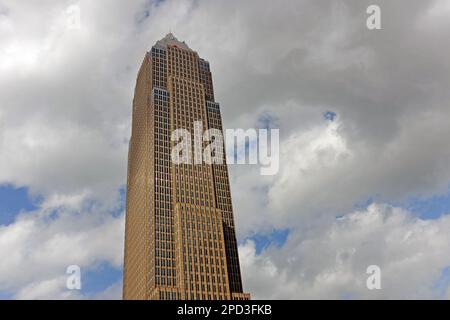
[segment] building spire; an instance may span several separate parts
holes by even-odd
[[[165,37],[160,40],[156,42],[155,47],[159,48],[163,48],[164,49],[168,47],[166,46],[170,46],[175,45],[179,47],[187,50],[191,50],[184,41],[179,41],[173,34],[170,28],[170,32],[169,33],[165,35]]]

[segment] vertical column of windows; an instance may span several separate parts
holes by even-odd
[[[151,52],[152,58],[152,87],[166,88],[167,84],[167,71],[166,54],[166,50],[159,48],[154,47]]]
[[[216,205],[221,210],[224,224],[224,237],[227,255],[227,263],[229,278],[230,288],[232,292],[242,292],[242,285],[236,239],[233,215],[230,189],[229,184],[228,170],[226,164],[225,147],[222,146],[223,153],[221,155],[223,164],[217,164],[213,165],[213,169],[216,199]],[[215,128],[223,132],[222,122],[219,105],[218,103],[207,101],[207,108],[208,124],[210,128]]]
[[[169,95],[167,91],[159,88],[153,88],[154,118],[154,137],[155,145],[154,150],[155,164],[155,183],[154,187],[155,201],[154,215],[155,235],[155,285],[162,287],[172,287],[176,286],[175,242],[173,234],[172,193],[170,155],[170,111],[168,107]],[[160,291],[165,298],[173,296],[170,291]]]

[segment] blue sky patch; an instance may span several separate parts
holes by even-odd
[[[246,240],[254,240],[256,247],[256,254],[260,254],[264,250],[270,246],[273,245],[279,248],[284,245],[288,237],[289,233],[289,229],[274,229],[268,233],[258,233],[246,238]]]
[[[262,112],[264,113],[260,114],[257,120],[257,127],[263,129],[279,128],[279,119],[274,115],[268,112]]]
[[[437,291],[438,298],[441,299],[445,299],[447,290],[450,286],[450,265],[442,270],[441,274],[439,278],[435,283],[433,287],[433,289]]]
[[[81,291],[83,294],[90,295],[102,292],[116,282],[122,280],[122,268],[117,268],[108,263],[103,263],[93,269],[90,269],[84,273],[82,268],[81,271],[81,278],[82,284]]]
[[[331,111],[327,111],[323,113],[323,115],[324,119],[330,121],[334,121],[336,119],[337,115],[337,113]]]
[[[406,208],[423,219],[436,219],[443,215],[450,214],[450,191],[446,194],[442,195],[438,195],[432,196],[428,198],[420,198],[416,197],[412,198],[408,201]]]
[[[121,213],[125,210],[126,206],[126,185],[122,185],[119,189],[119,206],[116,211],[115,209],[112,213],[113,216],[116,217],[120,216]]]
[[[13,299],[13,295],[9,293],[4,291],[0,291],[0,300],[11,300]]]
[[[29,193],[27,188],[15,188],[9,185],[2,185],[0,188],[0,225],[7,225],[12,223],[17,215],[21,212],[27,211],[31,211],[36,209],[35,202],[30,198]]]
[[[450,214],[450,189],[446,194],[435,195],[427,197],[411,196],[404,201],[394,202],[387,201],[379,195],[375,195],[355,204],[354,207],[355,210],[364,210],[374,202],[379,202],[391,204],[392,206],[404,208],[404,209],[409,211],[413,214],[422,219],[437,219],[443,215]]]

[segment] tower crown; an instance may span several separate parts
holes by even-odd
[[[174,45],[183,49],[189,50],[193,51],[193,50],[189,48],[187,44],[183,41],[182,42],[177,39],[170,31],[165,37],[160,40],[157,41],[154,47],[165,49],[168,47],[166,46],[172,46]]]

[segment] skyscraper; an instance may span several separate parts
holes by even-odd
[[[132,121],[132,133],[129,147],[128,164],[123,299],[249,299],[250,295],[243,292],[238,255],[227,167],[226,163],[220,164],[177,164],[171,161],[171,151],[175,142],[171,140],[171,132],[182,127],[194,133],[194,122],[201,121],[203,131],[212,128],[223,130],[219,105],[215,100],[209,64],[183,42],[179,41],[170,33],[155,44],[146,55],[138,73],[133,102]]]

